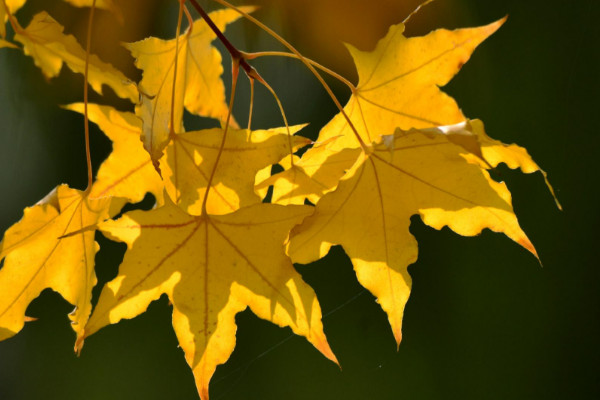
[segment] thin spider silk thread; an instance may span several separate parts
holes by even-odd
[[[226,375],[212,382],[211,385],[214,388],[217,384],[222,383],[228,379],[233,375],[239,373],[235,381],[228,385],[226,391],[215,397],[216,400],[222,399],[231,392],[245,375],[248,370],[253,364],[290,340],[298,336],[292,333],[278,342],[274,344],[264,351],[233,370]],[[368,291],[365,289],[362,290],[323,315],[322,319],[326,319],[332,315],[356,300]]]

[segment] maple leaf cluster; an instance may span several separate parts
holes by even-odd
[[[152,37],[126,45],[142,74],[141,82],[130,82],[122,72],[87,51],[46,12],[37,13],[24,29],[14,15],[26,0],[0,0],[0,47],[18,48],[31,57],[47,78],[56,77],[65,63],[74,73],[82,73],[93,90],[101,94],[104,84],[130,103],[132,112],[86,102],[64,106],[96,124],[111,140],[114,148],[84,192],[60,185],[34,206],[25,209],[23,219],[7,230],[0,245],[0,340],[10,338],[24,327],[27,306],[47,287],[59,293],[76,308],[69,316],[76,335],[75,351],[80,351],[86,338],[106,326],[142,314],[152,302],[166,293],[173,307],[173,327],[195,378],[200,397],[207,400],[209,381],[217,366],[227,360],[235,347],[235,315],[248,307],[258,316],[303,336],[329,360],[337,362],[323,331],[322,314],[316,294],[293,267],[293,263],[309,263],[324,257],[333,245],[341,245],[352,261],[359,282],[375,296],[388,317],[396,342],[400,345],[403,313],[412,286],[407,267],[417,260],[417,242],[409,231],[410,217],[418,214],[426,225],[439,229],[446,226],[462,236],[478,235],[484,228],[503,233],[537,256],[536,251],[517,221],[506,184],[492,180],[488,171],[501,163],[529,174],[541,170],[523,148],[489,138],[479,120],[467,120],[454,100],[440,90],[466,63],[477,46],[501,26],[504,19],[479,28],[435,31],[423,37],[405,38],[403,23],[392,26],[371,52],[348,47],[360,76],[356,85],[305,57],[281,39],[291,53],[244,53],[232,47],[223,34],[229,25],[243,16],[260,25],[251,15],[252,7],[237,8],[219,0],[226,8],[206,14],[195,1],[181,1],[176,36],[168,41]],[[238,73],[242,70],[253,83],[265,85],[281,104],[269,85],[248,62],[266,55],[298,58],[326,85],[316,68],[343,81],[352,92],[349,102],[338,112],[321,130],[315,142],[301,136],[303,125],[293,126],[287,126],[263,130],[241,129],[231,113]],[[103,287],[98,303],[92,308],[91,295],[96,279],[93,260],[100,247],[94,240],[95,230],[128,246],[117,277]],[[226,100],[221,53],[213,46],[216,39],[223,41],[233,60],[233,86],[229,105]],[[188,132],[183,125],[183,112],[218,120],[222,127]],[[153,210],[119,213],[125,204],[140,202],[148,192],[157,200]],[[121,16],[113,0],[68,0],[72,5],[103,7]],[[196,7],[202,18],[193,19],[187,5]],[[7,38],[6,21],[15,32],[11,40]],[[270,174],[275,163],[284,171]]]

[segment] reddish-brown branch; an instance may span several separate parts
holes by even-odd
[[[368,151],[368,147],[363,140],[349,117],[329,86],[318,72],[297,49],[271,29],[244,11],[225,0],[212,0],[224,6],[236,11],[245,18],[255,24],[274,38],[296,55],[300,61],[304,64],[320,83],[326,91],[338,109],[349,125],[362,149],[366,152]],[[195,2],[195,0],[191,0],[190,1]]]
[[[231,56],[233,60],[237,60],[240,66],[246,73],[250,77],[257,75],[256,70],[248,63],[244,57],[243,53],[238,50],[227,38],[216,25],[212,20],[208,14],[200,5],[196,0],[189,0],[192,5],[200,15],[205,21],[221,42],[225,47]]]

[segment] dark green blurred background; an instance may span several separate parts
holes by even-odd
[[[595,0],[563,1],[483,0],[438,0],[410,20],[407,35],[422,35],[432,29],[482,25],[509,14],[508,22],[479,48],[446,90],[455,97],[468,117],[483,119],[492,138],[525,146],[549,175],[565,210],[558,212],[540,174],[528,176],[502,168],[498,172],[512,191],[515,210],[540,255],[543,267],[526,251],[502,235],[485,232],[478,238],[463,238],[446,230],[433,231],[414,217],[411,230],[420,243],[420,258],[409,270],[415,282],[404,320],[404,338],[398,352],[385,316],[372,297],[358,285],[348,259],[339,248],[315,264],[298,269],[315,289],[323,307],[326,334],[343,368],[342,372],[305,341],[246,312],[238,315],[238,346],[227,364],[218,368],[211,384],[211,399],[600,399],[600,338],[598,245],[599,213],[596,165],[600,87],[599,2]],[[46,290],[28,309],[28,315],[39,317],[13,338],[0,343],[0,399],[197,399],[193,379],[170,326],[170,309],[165,298],[153,304],[143,316],[106,328],[88,339],[79,359],[72,352],[74,337],[65,315],[73,308],[56,294]],[[60,182],[83,189],[86,178],[81,117],[56,106],[81,100],[82,78],[64,69],[59,78],[46,82],[31,60],[15,50],[1,49],[0,54],[0,233],[21,218],[23,207],[34,204]],[[419,1],[262,0],[257,16],[285,36],[305,54],[355,79],[352,62],[339,42],[345,41],[370,50],[391,24],[400,22]],[[124,50],[113,50],[118,40],[133,41],[150,34],[172,37],[176,19],[176,2],[131,0],[123,4],[127,25],[118,27],[110,15],[100,12],[95,35],[107,43],[95,43],[93,50],[124,69],[132,63]],[[291,123],[311,122],[312,136],[337,111],[312,77],[294,60],[269,59],[255,64],[282,98]],[[87,15],[62,3],[31,0],[18,15],[23,24],[50,2],[51,14],[66,26],[67,32],[83,35]],[[235,44],[244,50],[279,49],[273,40],[240,22],[228,32]],[[113,245],[98,235],[103,250],[96,256],[101,284],[115,276],[124,245]],[[265,91],[260,89],[255,127],[282,125],[275,104]],[[96,167],[110,150],[110,144],[94,126],[92,142]],[[247,85],[243,83],[236,108],[238,120],[246,121]],[[92,100],[127,107],[107,90],[107,97],[93,96]],[[207,123],[188,118],[185,126],[191,129]],[[333,84],[343,101],[349,96],[342,86]],[[137,72],[129,67],[126,74],[137,79]]]

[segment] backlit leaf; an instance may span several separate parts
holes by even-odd
[[[228,215],[192,217],[167,200],[165,207],[148,212],[133,211],[118,220],[104,223],[100,229],[111,238],[127,243],[128,249],[118,276],[103,289],[99,302],[85,330],[86,337],[107,325],[116,323],[125,318],[132,318],[145,311],[150,303],[166,292],[173,307],[173,324],[179,343],[192,370],[202,399],[208,399],[208,383],[217,366],[228,359],[235,345],[235,315],[249,306],[256,315],[283,327],[290,327],[294,333],[304,336],[329,359],[336,361],[322,330],[320,307],[314,292],[301,278],[285,255],[283,244],[291,228],[312,212],[311,207],[261,204],[245,208]]]
[[[72,35],[65,35],[61,25],[45,12],[37,13],[27,28],[15,34],[15,39],[24,45],[24,52],[32,57],[35,63],[47,78],[52,78],[58,75],[64,62],[73,72],[84,74],[85,65],[85,51]],[[125,75],[109,64],[102,61],[95,55],[90,55],[88,77],[90,85],[97,93],[102,94],[102,85],[105,84],[111,87],[118,96],[136,103],[139,96],[135,86]]]
[[[213,214],[225,214],[249,205],[259,203],[262,199],[254,193],[255,174],[261,169],[276,163],[290,153],[290,141],[294,151],[311,143],[309,139],[299,136],[288,137],[286,128],[253,131],[232,129],[230,127],[215,173],[207,201],[207,212]],[[172,199],[190,214],[198,215],[202,212],[201,207],[208,182],[218,156],[223,133],[221,127],[199,131],[187,132],[176,136],[167,148],[160,164],[167,191]],[[304,127],[300,125],[289,128],[292,134]]]
[[[382,135],[393,134],[396,128],[407,130],[411,128],[423,128],[454,124],[466,120],[455,101],[438,88],[446,85],[468,60],[477,46],[503,24],[504,19],[482,27],[459,29],[451,31],[443,29],[436,30],[423,37],[406,38],[403,34],[404,24],[393,25],[386,36],[380,40],[373,52],[364,52],[347,45],[356,65],[359,77],[357,88],[344,108],[364,142],[368,144],[377,140]],[[359,147],[358,142],[344,117],[338,113],[321,131],[318,140],[320,141],[339,136],[333,143],[333,148]]]
[[[202,116],[215,118],[224,122],[228,109],[225,99],[225,89],[221,77],[223,71],[221,54],[211,43],[217,38],[204,20],[197,20],[186,32],[179,37],[179,45],[177,65],[177,76],[174,89],[174,70],[176,54],[176,39],[166,40],[151,38],[125,45],[136,59],[136,66],[143,71],[143,77],[139,85],[142,96],[142,102],[136,109],[136,114],[143,119],[143,142],[153,161],[157,161],[161,158],[163,150],[169,142],[171,133],[181,133],[183,129],[181,124],[184,106],[189,112]],[[221,10],[210,13],[210,17],[223,32],[228,24],[237,20],[241,16],[233,10]],[[175,122],[176,126],[170,127],[171,118]],[[248,13],[254,8],[244,8]]]
[[[36,205],[25,209],[23,219],[7,230],[0,245],[0,260],[4,258],[4,264],[0,272],[0,340],[8,338],[21,330],[27,318],[25,312],[30,302],[37,297],[44,289],[49,288],[61,294],[64,299],[75,306],[75,310],[69,315],[73,329],[80,336],[90,314],[92,289],[96,282],[96,276],[94,272],[94,258],[99,246],[94,240],[94,228],[70,235],[70,234],[92,226],[109,217],[110,198],[91,200],[82,192],[60,185]]]
[[[401,326],[404,307],[409,295],[411,283],[406,267],[417,260],[417,242],[409,232],[410,216],[418,214],[427,225],[440,229],[445,226],[462,235],[471,236],[479,234],[484,228],[503,233],[536,255],[535,249],[521,229],[512,209],[510,194],[504,184],[493,181],[485,169],[464,156],[465,151],[442,135],[428,135],[415,130],[407,133],[399,131],[393,138],[393,146],[382,144],[376,146],[369,155],[363,154],[362,159],[341,181],[336,191],[326,194],[317,204],[315,213],[292,231],[289,253],[294,262],[309,263],[326,255],[332,245],[340,244],[352,260],[359,282],[374,294],[387,314],[398,345],[401,339]]]
[[[526,149],[515,144],[508,145],[503,143],[488,136],[485,131],[482,121],[476,119],[474,120],[468,120],[454,125],[444,126],[422,129],[421,132],[429,134],[442,134],[447,136],[450,141],[462,147],[469,152],[484,160],[488,167],[494,168],[502,163],[506,164],[508,168],[515,169],[519,168],[522,172],[527,174],[540,171],[543,176],[546,184],[549,190],[554,197],[557,207],[563,209],[555,195],[554,190],[548,181],[546,172],[540,168],[528,153]]]
[[[3,38],[6,36],[6,28],[5,24],[8,19],[8,13],[13,14],[21,8],[25,4],[26,0],[5,0],[0,2],[0,37]]]
[[[13,48],[17,48],[17,46],[12,43],[2,39],[0,39],[0,48],[6,47]]]
[[[102,131],[110,138],[113,144],[112,152],[99,168],[90,198],[97,198],[109,196],[125,198],[133,203],[141,202],[146,193],[152,193],[160,206],[163,202],[163,194],[164,186],[160,177],[154,168],[148,154],[144,149],[140,139],[141,131],[141,121],[132,113],[118,111],[111,107],[94,104],[88,104],[88,119],[97,124]],[[84,108],[81,102],[64,107],[82,114]]]
[[[335,189],[341,177],[355,162],[360,154],[360,149],[344,149],[340,151],[331,151],[325,146],[315,146],[308,151],[300,158],[296,157],[294,165],[290,165],[289,158],[285,158],[280,164],[285,170],[258,182],[255,189],[260,196],[264,197],[269,186],[273,185],[272,203],[285,205],[290,204],[304,204],[305,198],[314,204],[325,194]]]
[[[404,24],[393,25],[386,36],[380,40],[373,52],[364,52],[347,45],[356,65],[359,81],[344,110],[363,142],[367,144],[379,141],[382,135],[392,135],[396,129],[426,128],[463,122],[465,118],[454,99],[442,92],[439,87],[447,84],[467,61],[477,46],[502,25],[504,19],[483,27],[452,30],[439,29],[423,37],[407,38],[403,35]],[[311,149],[306,152],[303,157],[320,159],[319,169],[328,170],[328,175],[342,176],[349,163],[337,163],[334,154],[345,148],[356,148],[361,147],[355,133],[342,113],[338,113],[320,132],[317,142],[329,143],[326,147]],[[282,192],[282,197],[294,198],[293,194],[285,192],[291,188],[286,182],[290,177],[274,182],[274,190]],[[337,181],[328,182],[327,187],[319,191],[312,190],[311,202],[334,188]],[[299,171],[293,171],[291,175],[297,175]],[[312,173],[307,174],[312,180]]]

